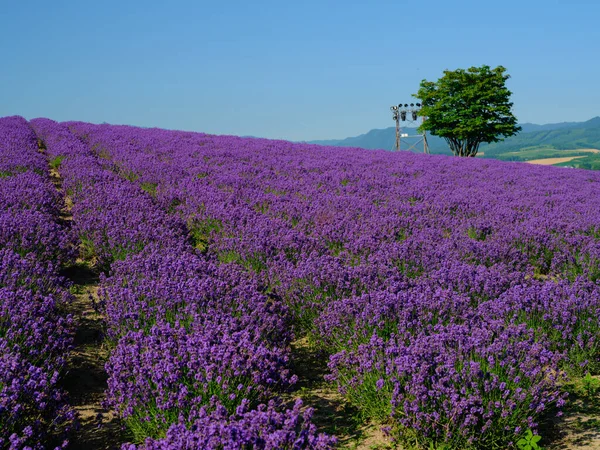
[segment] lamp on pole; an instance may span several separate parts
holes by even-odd
[[[395,106],[395,105],[390,107],[390,109],[393,113],[393,120],[394,118],[396,124],[395,143],[395,148],[397,152],[399,150],[400,140],[400,125],[399,121],[400,121],[399,109],[402,105]]]
[[[407,133],[403,134],[401,129],[400,122],[408,122],[408,125],[414,125],[416,129],[418,123],[419,113],[421,109],[421,103],[416,103],[404,104],[400,103],[400,104],[391,106],[390,109],[393,114],[393,120],[395,120],[396,126],[395,151],[400,151],[401,147],[402,138],[419,138],[417,142],[415,142],[406,149],[411,150],[416,147],[416,145],[422,142],[424,153],[429,153],[429,150],[425,131],[421,134],[413,136],[409,136]]]

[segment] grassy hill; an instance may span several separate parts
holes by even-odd
[[[600,149],[600,117],[596,117],[585,122],[569,122],[541,125],[526,123],[521,125],[522,131],[517,135],[500,142],[482,145],[480,149],[480,157],[512,161],[525,161],[548,158],[582,157],[560,165],[594,169],[600,168],[600,155],[577,151],[583,149]],[[357,147],[369,149],[377,149],[392,150],[395,142],[395,127],[390,127],[383,129],[374,129],[365,134],[338,140],[331,140],[311,141],[311,143],[344,147]],[[446,142],[439,137],[428,135],[428,141],[431,153],[444,154],[451,154]],[[411,134],[415,134],[416,130],[407,128],[402,131]]]
[[[515,136],[507,139],[504,141],[483,146],[481,149],[487,158],[507,159],[512,160],[524,160],[518,154],[508,158],[505,155],[533,150],[552,150],[560,152],[561,150],[582,149],[595,148],[600,150],[600,116],[586,122],[573,124],[565,127],[554,129],[542,129],[538,131],[522,132]]]

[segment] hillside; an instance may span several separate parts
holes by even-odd
[[[376,149],[393,150],[395,141],[395,127],[389,127],[384,129],[374,129],[364,134],[337,140],[326,140],[310,141],[309,143],[332,146],[345,147],[356,147],[368,149]],[[428,135],[428,140],[432,153],[450,153],[445,141],[435,136]],[[402,132],[412,135],[416,134],[416,128],[403,128]]]
[[[562,152],[566,150],[585,149],[600,149],[600,117],[596,117],[585,122],[568,122],[542,125],[526,123],[521,125],[522,131],[517,135],[497,143],[481,145],[480,151],[485,158],[490,158],[517,161],[523,161],[531,159],[563,156]],[[310,143],[343,147],[357,147],[369,149],[379,149],[392,150],[395,139],[395,127],[390,127],[383,129],[374,129],[364,134],[337,140],[331,140],[311,141]],[[428,137],[431,153],[444,154],[451,154],[443,139],[429,135]],[[410,134],[415,134],[415,129],[406,128],[402,130]]]

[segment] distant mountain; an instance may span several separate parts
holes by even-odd
[[[520,124],[521,128],[522,128],[521,133],[525,133],[537,131],[543,131],[574,127],[582,123],[583,122],[561,122],[563,123],[544,124],[540,125],[538,124],[526,123]]]
[[[354,137],[349,137],[344,139],[338,140],[310,141],[310,143],[325,145],[349,147],[358,147],[370,149],[379,149],[392,150],[395,140],[395,127],[390,127],[385,129],[374,129],[365,134]],[[402,132],[412,132],[415,130],[405,131]]]
[[[356,147],[368,149],[376,149],[393,150],[395,143],[395,126],[383,129],[374,129],[364,134],[358,136],[337,140],[328,140],[308,141],[312,144],[325,145],[344,147]],[[450,152],[444,140],[438,137],[427,135],[428,143],[433,153],[441,153]],[[402,132],[412,136],[417,134],[416,128],[402,128]],[[419,139],[411,139],[405,141],[412,143]]]
[[[562,150],[579,149],[600,149],[600,117],[596,117],[585,122],[566,124],[556,124],[557,128],[545,128],[534,131],[526,132],[522,132],[517,135],[500,142],[482,146],[481,150],[485,152],[485,157],[495,158],[507,153],[521,152],[528,149],[535,148],[541,148],[554,149],[558,151]]]
[[[518,152],[524,149],[541,148],[560,150],[590,148],[600,149],[600,116],[584,122],[568,122],[542,125],[526,123],[521,124],[522,130],[519,134],[497,143],[481,145],[480,152],[484,153],[485,157],[496,158],[505,153]],[[395,126],[383,129],[374,129],[364,134],[337,140],[327,140],[311,141],[308,143],[345,147],[358,147],[368,149],[377,149],[392,150],[395,142]],[[451,154],[445,140],[434,136],[428,135],[428,142],[432,153],[440,153]],[[402,132],[410,134],[416,134],[414,129],[406,129]]]

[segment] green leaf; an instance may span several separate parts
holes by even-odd
[[[436,83],[423,80],[415,97],[421,99],[422,106],[419,113],[425,118],[418,131],[429,131],[434,135],[445,138],[454,154],[460,156],[475,156],[482,142],[496,142],[517,133],[520,129],[511,110],[513,105],[510,101],[511,92],[506,88],[505,83],[509,76],[505,74],[506,69],[501,66],[492,69],[485,65],[480,67],[472,67],[467,70],[461,69],[444,71],[444,75]]]
[[[531,441],[532,437],[533,437],[533,433],[532,433],[531,429],[528,429],[526,432],[527,440],[528,442]]]

